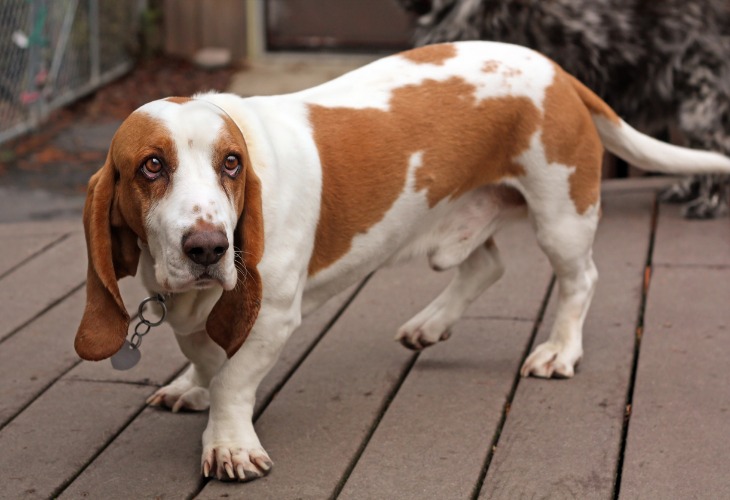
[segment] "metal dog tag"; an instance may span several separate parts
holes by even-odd
[[[111,363],[114,369],[122,371],[130,369],[138,363],[141,357],[141,351],[128,341],[126,339],[121,349],[111,357]]]

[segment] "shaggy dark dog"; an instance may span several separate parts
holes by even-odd
[[[730,0],[397,0],[405,9],[418,15],[416,45],[450,41],[476,39],[500,41],[528,46],[548,56],[599,94],[625,119],[652,134],[674,126],[683,136],[687,146],[730,154]],[[727,213],[729,184],[727,176],[703,175],[688,179],[664,191],[660,196],[667,201],[692,201],[685,207],[685,216],[692,218],[711,218]]]

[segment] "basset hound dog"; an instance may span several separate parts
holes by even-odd
[[[447,289],[397,331],[397,338],[408,348],[421,349],[448,338],[450,329],[473,300],[504,273],[493,235],[515,215],[527,214],[556,275],[560,291],[556,318],[548,340],[534,349],[521,368],[522,376],[571,377],[582,354],[582,328],[598,276],[590,253],[600,213],[600,184],[603,147],[641,168],[670,173],[730,172],[730,159],[716,153],[685,149],[660,142],[635,131],[587,88],[544,56],[523,47],[487,42],[466,42],[428,46],[387,57],[312,89],[287,95],[246,98],[218,92],[153,101],[134,111],[117,130],[104,165],[91,179],[83,217],[89,257],[86,306],[74,345],[81,358],[98,361],[114,355],[124,344],[130,322],[116,280],[136,273],[150,292],[167,296],[168,318],[183,354],[193,362],[183,375],[151,396],[148,403],[195,410],[211,409],[203,438],[202,471],[205,476],[246,481],[267,474],[273,465],[255,433],[251,420],[256,389],[302,316],[381,266],[424,255],[435,270],[457,269]]]

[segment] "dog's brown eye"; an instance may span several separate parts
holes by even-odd
[[[239,160],[237,156],[233,155],[228,155],[224,162],[224,169],[225,173],[231,177],[236,177],[241,169],[241,165]]]
[[[155,179],[161,175],[163,167],[162,163],[160,159],[155,157],[151,157],[145,161],[141,167],[142,172],[147,178],[151,180]]]

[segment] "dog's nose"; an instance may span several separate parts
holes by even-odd
[[[183,237],[182,246],[184,253],[195,263],[206,266],[214,264],[218,262],[226,252],[229,247],[229,242],[224,232],[217,230],[200,230],[188,234]]]

